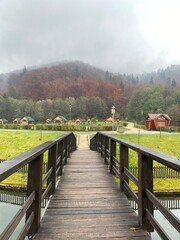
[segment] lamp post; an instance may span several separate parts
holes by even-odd
[[[114,120],[115,116],[115,106],[112,106],[111,109],[112,119],[113,117],[112,126],[112,131],[114,131],[114,124],[115,120],[114,122],[115,118]]]
[[[71,120],[71,111],[72,107],[73,106],[69,105],[70,115],[70,122]]]

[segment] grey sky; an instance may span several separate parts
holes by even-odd
[[[161,68],[166,67],[171,64],[180,64],[180,32],[179,28],[180,16],[179,12],[180,8],[180,0],[73,0],[0,0],[0,73],[18,69],[22,69],[24,65],[29,66],[49,63],[58,61],[79,60],[110,71],[124,73],[140,73],[152,71]]]

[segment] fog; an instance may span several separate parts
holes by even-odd
[[[25,66],[32,66],[56,62],[80,60],[105,70],[122,73],[140,73],[153,71],[159,68],[164,68],[172,64],[180,64],[180,32],[179,28],[180,16],[179,12],[180,4],[180,0],[153,0],[149,1],[145,0],[50,0],[0,0],[0,8],[1,12],[0,21],[0,73],[11,71],[17,69],[21,69]]]

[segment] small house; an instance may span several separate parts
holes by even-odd
[[[164,114],[160,113],[161,114],[148,114],[146,118],[146,129],[151,130],[156,130],[160,127],[166,127],[170,126],[171,122],[171,119],[168,114]]]
[[[106,119],[106,122],[114,122],[114,119],[111,117],[110,117]]]
[[[67,122],[67,119],[62,116],[57,116],[54,120],[55,123],[62,123]]]
[[[51,123],[51,119],[47,118],[49,119],[46,119],[46,123],[48,124]]]
[[[8,121],[5,119],[0,119],[0,124],[6,124]]]
[[[21,123],[21,118],[15,118],[13,121],[14,124],[18,124]]]
[[[34,119],[30,117],[26,116],[22,118],[21,121],[22,125],[34,124],[32,123],[34,123]]]
[[[77,123],[81,123],[83,121],[79,118],[74,121]]]

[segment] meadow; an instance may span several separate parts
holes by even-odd
[[[54,132],[45,132],[38,131],[40,132],[28,131],[0,131],[0,159],[5,160],[11,159],[13,157],[18,155],[19,154],[39,145],[47,141],[57,137],[61,135],[60,133]]]
[[[114,134],[116,137],[124,139],[131,142],[145,146],[166,154],[175,156],[178,158],[180,158],[180,134],[174,134],[176,133],[170,134],[165,134],[142,134],[138,136],[137,134]]]
[[[61,135],[60,133],[56,132],[51,132],[41,131],[37,132],[33,131],[0,131],[0,159],[8,160],[17,155],[23,152]],[[136,134],[113,134],[117,137],[136,143],[138,143],[145,146],[167,154],[175,156],[180,159],[180,134],[162,134],[161,136],[158,134],[142,134],[139,136]],[[180,191],[180,179],[162,179],[158,178],[154,180],[154,190],[161,191]],[[26,185],[27,177],[23,172],[19,172],[14,174],[0,184],[7,185],[14,187],[14,185],[21,187],[23,187]],[[130,166],[137,166],[137,154],[130,150]],[[154,166],[159,165],[158,163],[155,163]],[[132,185],[136,191],[136,187]]]
[[[178,158],[180,158],[180,134],[161,134],[163,135],[157,134],[142,134],[139,136],[136,134],[114,134],[116,137],[145,146],[163,153],[174,156]],[[180,179],[171,178],[167,179],[163,178],[155,178],[154,181],[154,190],[157,191],[164,191],[168,192],[173,191],[180,191]],[[132,166],[137,166],[137,155],[134,151],[130,150],[129,154],[130,156],[130,160],[129,165]],[[160,164],[154,161],[153,166],[159,166]],[[135,191],[137,188],[132,182],[131,185]],[[117,148],[117,154],[119,150]]]

